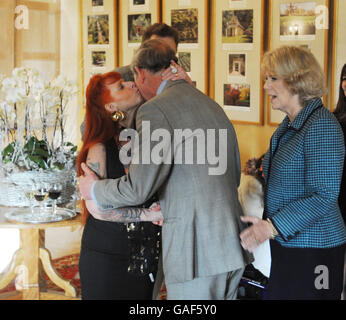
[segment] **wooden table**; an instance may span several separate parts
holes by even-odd
[[[11,208],[0,207],[0,228],[15,228],[20,230],[20,248],[15,252],[8,268],[5,273],[0,277],[0,290],[3,289],[18,275],[16,281],[22,289],[22,300],[77,300],[77,290],[70,282],[62,278],[56,271],[52,265],[50,252],[45,247],[45,230],[49,228],[71,227],[73,230],[81,226],[80,214],[72,219],[59,222],[40,224],[29,224],[17,222],[10,222],[3,216]],[[46,290],[44,276],[43,270],[53,283],[64,290],[64,293],[54,292]]]

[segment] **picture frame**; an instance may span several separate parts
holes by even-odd
[[[314,54],[327,76],[328,74],[328,35],[329,23],[328,19],[329,5],[329,0],[274,0],[269,0],[268,15],[269,28],[268,31],[268,51],[269,51],[284,45],[296,45],[304,47],[310,50]],[[277,126],[281,123],[285,116],[283,112],[276,110],[272,110],[270,100],[265,95],[265,102],[267,113],[267,123],[271,126]],[[326,106],[328,97],[324,95],[323,101]]]
[[[83,72],[83,81],[84,91],[90,79],[94,74],[108,72],[114,70],[118,63],[117,18],[117,0],[88,0],[88,1],[80,1],[82,27],[82,41],[81,48],[84,65]]]
[[[94,12],[100,12],[104,11],[104,0],[91,0],[92,10]]]
[[[339,93],[339,84],[341,72],[343,67],[346,62],[345,51],[346,53],[346,42],[343,40],[345,39],[346,21],[344,17],[344,13],[346,12],[346,1],[338,0],[334,0],[333,16],[333,20],[332,49],[332,54],[331,58],[332,64],[331,68],[332,72],[331,74],[330,89],[330,96],[329,105],[332,112],[335,108],[338,101]]]
[[[263,48],[265,5],[265,0],[211,0],[212,9],[211,16],[212,24],[211,34],[210,83],[210,96],[223,107],[227,115],[233,123],[240,124],[249,124],[262,126],[264,124],[263,105],[263,78],[260,71],[260,64],[263,54],[264,46]],[[247,72],[251,69],[251,75]]]
[[[146,28],[155,23],[160,22],[160,0],[122,0],[118,2],[119,4],[119,57],[118,66],[122,66],[129,65],[132,61],[135,52],[139,47],[141,43],[143,34]]]
[[[208,95],[209,93],[209,85],[208,64],[209,54],[208,49],[209,45],[208,28],[209,24],[208,20],[209,12],[209,0],[162,0],[162,22],[174,27],[178,30],[180,38],[177,55],[180,63],[189,75],[192,81],[196,83],[196,87],[201,91]]]

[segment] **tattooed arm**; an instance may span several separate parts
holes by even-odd
[[[157,203],[152,205],[150,208],[130,207],[121,208],[110,210],[105,211],[101,211],[97,206],[92,200],[87,200],[86,203],[87,208],[90,213],[94,218],[99,220],[123,223],[131,222],[148,221],[159,221],[163,219],[160,207]],[[107,178],[106,155],[106,150],[103,144],[99,143],[90,148],[87,158],[87,165],[98,175],[101,180]]]
[[[106,149],[104,145],[100,143],[98,143],[90,148],[88,152],[87,160],[86,162],[89,168],[93,170],[98,176],[101,180],[107,178],[106,155]]]
[[[95,219],[106,221],[117,222],[121,223],[149,221],[154,222],[163,220],[163,218],[160,206],[158,203],[154,203],[150,208],[146,208],[130,207],[114,209],[105,211],[101,211],[92,200],[88,200],[86,203],[88,210]]]

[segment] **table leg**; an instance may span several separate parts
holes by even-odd
[[[62,288],[65,292],[65,296],[73,297],[77,297],[77,292],[75,288],[70,282],[70,281],[65,280],[61,277],[58,274],[52,265],[51,262],[50,254],[48,250],[44,248],[40,248],[39,254],[40,258],[42,261],[44,270],[48,276],[58,287]]]
[[[15,252],[9,265],[6,271],[2,276],[0,280],[0,290],[1,290],[8,286],[8,285],[16,276],[18,272],[18,268],[21,264],[23,261],[23,250],[20,248]]]
[[[40,296],[40,263],[39,258],[40,236],[40,229],[21,229],[20,232],[21,247],[23,251],[23,260],[25,268],[25,273],[27,278],[25,282],[23,293],[23,300],[39,300]]]
[[[21,245],[21,250],[25,279],[24,281],[23,300],[39,300],[45,288],[44,274],[43,269],[50,279],[59,287],[65,290],[65,297],[77,298],[77,290],[70,282],[63,279],[56,271],[52,265],[50,253],[45,247],[45,231],[37,229],[21,229],[20,233]],[[64,295],[62,294],[56,294],[52,295],[46,294],[46,297],[50,296],[56,299]]]

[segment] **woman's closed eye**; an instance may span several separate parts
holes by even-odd
[[[269,75],[271,76],[266,76],[265,80],[268,80],[275,81],[279,79],[275,76],[273,76]]]

